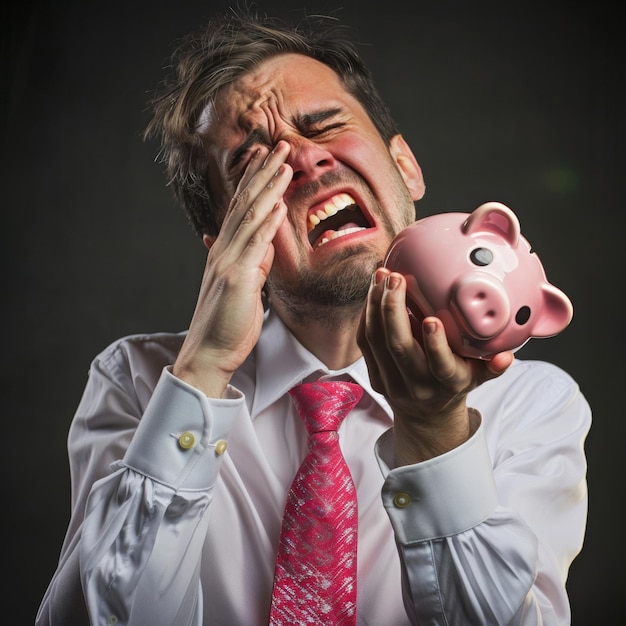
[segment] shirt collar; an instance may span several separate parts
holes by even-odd
[[[266,316],[262,333],[255,349],[256,369],[256,382],[251,413],[253,417],[261,412],[285,394],[295,385],[306,379],[350,377],[363,387],[364,391],[374,399],[391,418],[392,416],[391,408],[384,397],[372,389],[364,357],[359,358],[355,363],[341,370],[330,370],[301,344],[290,332],[276,313],[270,308]]]

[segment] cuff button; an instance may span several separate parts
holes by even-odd
[[[227,442],[224,440],[220,440],[216,442],[215,447],[215,453],[219,456],[221,456],[226,451],[227,447]]]
[[[394,495],[393,500],[394,505],[398,508],[405,508],[410,504],[411,500],[411,495],[405,492],[399,492]]]
[[[194,435],[190,432],[186,431],[179,436],[178,440],[179,446],[183,449],[189,449],[193,447],[195,443],[195,439]]]

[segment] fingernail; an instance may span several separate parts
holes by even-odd
[[[433,334],[436,332],[437,326],[435,322],[425,322],[424,325],[424,329],[427,334]]]
[[[386,277],[385,282],[385,288],[388,289],[394,289],[399,286],[400,282],[399,278],[397,275],[391,274]]]

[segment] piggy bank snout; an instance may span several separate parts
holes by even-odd
[[[504,330],[509,321],[511,313],[510,301],[502,283],[488,275],[478,276],[474,275],[461,277],[453,287],[451,293],[452,312],[460,326],[471,336],[480,340],[487,340],[496,336]]]

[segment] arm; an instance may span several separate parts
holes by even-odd
[[[456,360],[448,369],[454,373],[439,384],[435,375],[429,386],[424,371],[412,373],[412,380],[419,379],[419,392],[429,407],[453,407],[452,413],[424,410],[423,401],[413,398],[419,428],[402,421],[411,419],[399,404],[394,427],[379,444],[379,454],[386,478],[382,499],[392,522],[402,563],[405,605],[413,623],[486,624],[569,624],[569,610],[565,587],[568,566],[582,545],[586,514],[585,461],[582,443],[589,427],[589,407],[572,380],[556,368],[540,367],[538,374],[517,375],[523,366],[505,374],[506,381],[484,382],[495,376],[492,370],[474,375],[474,386],[451,387],[448,403],[442,390],[455,378]],[[425,354],[418,355],[435,370],[449,357],[444,348],[438,351],[440,337],[426,337]],[[484,381],[477,393],[482,411],[489,416],[489,430],[477,412],[466,408],[465,399],[470,389]],[[445,433],[444,425],[466,416],[467,435],[451,443],[457,432]],[[368,305],[381,310],[381,299],[394,297],[383,284],[377,294],[375,286]],[[390,352],[370,345],[369,359],[376,355],[374,377]],[[411,446],[411,435],[418,430],[425,433],[424,442]],[[408,345],[391,332],[396,346]],[[370,323],[380,324],[380,319],[370,312]],[[468,367],[487,366],[473,361]],[[455,379],[465,380],[462,369]],[[443,330],[436,324],[435,335]],[[411,402],[405,391],[404,402]]]
[[[154,612],[153,624],[168,623],[195,624],[201,615],[198,604],[198,567],[213,484],[223,458],[218,443],[225,438],[244,400],[232,389],[229,398],[212,402],[194,389],[177,380],[165,368],[156,384],[158,375],[147,371],[142,360],[155,346],[140,351],[130,342],[124,342],[94,361],[83,397],[71,427],[69,443],[72,477],[72,515],[57,569],[40,607],[36,624],[87,624],[106,623],[113,616],[128,624],[141,623]],[[194,434],[195,442],[190,448],[181,448],[177,435],[186,431]]]
[[[73,512],[59,566],[40,608],[37,624],[63,626],[72,622],[68,615],[85,614],[85,603],[93,623],[106,623],[113,616],[129,626],[168,624],[194,625],[202,622],[202,602],[199,579],[201,547],[205,537],[212,486],[219,468],[216,437],[225,435],[236,411],[231,403],[242,401],[229,386],[231,377],[251,352],[260,334],[263,317],[261,291],[273,260],[273,238],[287,211],[282,196],[291,178],[291,168],[284,163],[290,146],[281,141],[271,153],[264,147],[252,158],[231,200],[218,238],[204,241],[210,248],[197,304],[190,327],[170,372],[165,371],[148,403],[138,402],[138,395],[147,392],[133,371],[122,373],[110,359],[96,361],[70,436],[70,458],[72,465]],[[189,448],[178,437],[188,431],[195,436]],[[214,398],[209,409],[207,397]]]
[[[415,624],[434,619],[451,624],[533,624],[570,625],[569,604],[564,585],[569,565],[582,546],[587,504],[585,481],[586,466],[582,443],[589,427],[590,409],[574,383],[560,372],[555,375],[546,367],[537,367],[544,380],[530,372],[519,378],[512,387],[529,385],[535,392],[523,409],[508,410],[489,431],[483,423],[469,441],[454,450],[432,460],[395,469],[382,463],[387,476],[382,499],[394,528],[403,565],[405,605]],[[390,431],[378,447],[381,457],[392,463]],[[513,397],[496,397],[501,406],[520,407]],[[397,493],[409,493],[408,504],[398,507]],[[424,580],[434,581],[425,587]]]

